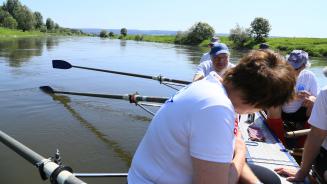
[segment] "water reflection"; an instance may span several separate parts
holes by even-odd
[[[61,103],[71,114],[71,115],[79,121],[81,125],[89,130],[100,140],[109,146],[116,153],[119,158],[124,161],[127,167],[129,167],[131,163],[132,155],[131,153],[122,149],[117,142],[114,141],[107,138],[107,135],[104,134],[100,131],[94,126],[85,119],[76,111],[69,105],[71,99],[67,96],[61,95],[54,95],[50,94],[53,100]]]
[[[5,58],[3,59],[8,62],[10,67],[21,67],[22,64],[29,61],[32,57],[37,56],[41,56],[43,52],[44,46],[45,45],[48,50],[59,44],[59,42],[57,38],[53,37],[34,37],[32,38],[22,38],[6,40],[0,41],[0,57],[1,57]]]
[[[127,41],[123,39],[120,40],[120,45],[123,50],[126,46]]]

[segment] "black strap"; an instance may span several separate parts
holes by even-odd
[[[60,165],[60,166],[55,169],[51,174],[50,178],[50,182],[53,184],[58,184],[57,180],[57,176],[63,171],[65,170],[70,172],[73,173],[73,171],[71,167],[67,166]]]
[[[48,178],[45,173],[44,170],[44,163],[43,163],[39,165],[37,165],[40,175],[42,179],[43,180],[47,180]]]

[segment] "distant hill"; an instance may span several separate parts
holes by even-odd
[[[128,34],[133,35],[138,35],[136,34],[143,35],[177,35],[175,34],[179,31],[158,30],[144,30],[130,29],[126,29],[128,30]],[[78,28],[81,30],[85,33],[95,34],[99,35],[102,30],[104,30],[104,29],[90,28]],[[120,34],[120,29],[105,29],[109,32],[111,31],[115,34]],[[219,36],[228,36],[228,34],[220,33],[216,34]]]

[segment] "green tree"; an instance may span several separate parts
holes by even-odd
[[[46,20],[46,24],[47,30],[53,30],[55,26],[55,25],[54,21],[50,18],[47,18]]]
[[[242,27],[240,27],[237,23],[236,27],[230,30],[229,39],[230,40],[233,42],[234,47],[239,48],[245,47],[246,43],[250,41],[251,39],[250,33],[250,29],[246,29]]]
[[[187,37],[187,33],[186,32],[178,31],[176,34],[174,43],[177,44],[181,44],[185,43],[186,37]]]
[[[270,29],[271,31],[271,26],[268,20],[264,18],[260,17],[256,17],[251,23],[251,31],[250,31],[252,36],[257,43],[260,42],[264,42],[265,40],[269,35]]]
[[[9,17],[5,17],[3,21],[2,26],[8,28],[12,29],[16,29],[17,27],[17,23],[15,19],[11,16],[7,16]]]
[[[18,1],[20,0],[7,0],[7,2],[3,3],[2,9],[8,12],[15,18],[17,18],[13,15],[16,13],[13,13],[22,7],[22,6],[20,2]]]
[[[54,29],[59,29],[60,27],[58,23],[55,23],[54,25]]]
[[[127,34],[127,29],[126,28],[122,28],[120,31],[120,33],[124,38]]]
[[[207,39],[208,39],[214,36],[215,31],[214,30],[209,24],[201,22],[199,22],[195,24],[187,31],[186,44],[196,45]]]
[[[14,12],[14,17],[16,20],[18,24],[18,29],[20,29],[24,31],[32,30],[34,28],[35,22],[34,15],[29,9],[27,6],[23,6],[18,9],[15,9]]]
[[[103,38],[105,38],[109,36],[108,32],[106,31],[108,30],[102,30],[100,33],[100,37]]]
[[[8,12],[0,8],[0,25],[1,25],[6,17],[12,17],[12,15]]]
[[[43,24],[43,18],[40,12],[34,12],[35,24],[35,28],[37,29],[41,29],[41,28]]]
[[[114,34],[111,30],[109,33],[109,37],[111,38],[114,37]]]

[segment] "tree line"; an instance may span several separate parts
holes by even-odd
[[[251,23],[249,28],[243,28],[237,24],[234,29],[233,27],[230,31],[228,38],[232,43],[232,46],[239,49],[244,48],[251,48],[259,43],[265,42],[269,35],[270,29],[271,31],[271,26],[268,20],[264,18],[260,17],[256,17]],[[175,37],[174,42],[175,44],[192,45],[200,45],[203,41],[208,40],[214,36],[215,36],[215,32],[214,28],[207,23],[203,22],[197,22],[191,27],[186,31],[178,31]],[[103,38],[113,38],[126,39],[127,33],[127,29],[123,27],[120,31],[120,35],[116,36],[112,31],[108,32],[107,30],[102,30],[99,36]],[[143,35],[135,35],[134,40],[138,41],[142,41],[144,37]]]
[[[54,22],[51,18],[47,18],[45,24],[43,21],[43,17],[41,13],[36,11],[36,12],[31,11],[27,6],[21,4],[19,0],[6,0],[0,8],[0,26],[11,29],[18,29],[23,31],[27,31],[38,30],[42,32],[58,33],[73,34],[84,34],[81,30],[65,28],[60,27],[58,23]]]

